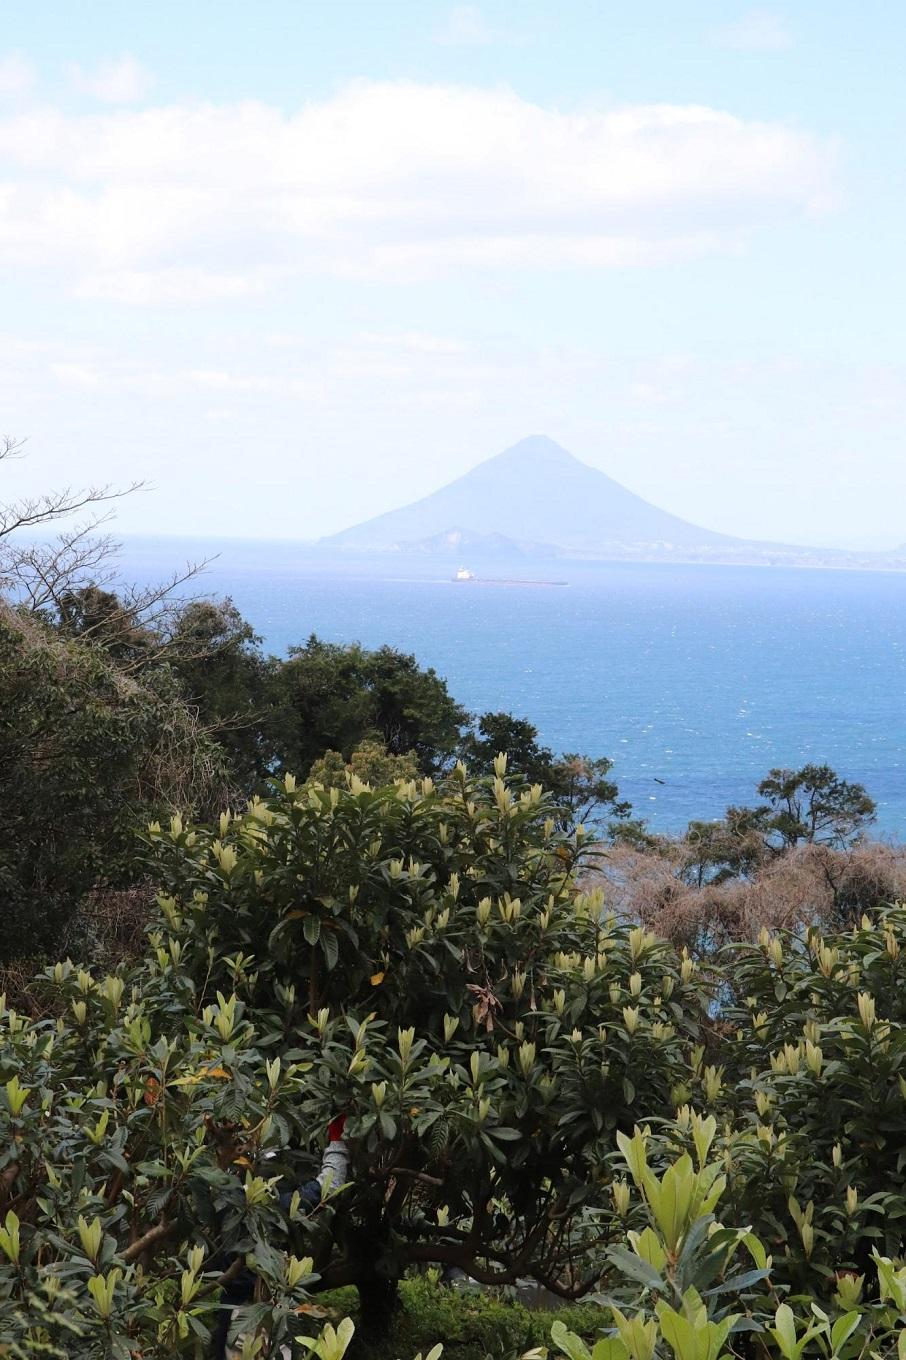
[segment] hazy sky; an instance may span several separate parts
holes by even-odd
[[[4,2],[0,30],[0,430],[30,436],[31,459],[2,468],[3,496],[67,481],[149,479],[154,488],[121,507],[121,531],[316,537],[423,494],[528,433],[546,433],[657,504],[711,527],[751,537],[871,545],[906,541],[904,243],[906,110],[901,79],[906,7],[886,0],[806,0],[757,8],[730,0],[510,0],[463,6],[419,0],[162,0],[152,5],[108,0]]]

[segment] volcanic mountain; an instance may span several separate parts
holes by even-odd
[[[321,540],[321,546],[348,550],[414,552],[502,551],[603,556],[648,551],[657,553],[731,549],[741,541],[694,525],[647,502],[599,470],[584,464],[548,437],[532,435],[421,500],[386,513]]]

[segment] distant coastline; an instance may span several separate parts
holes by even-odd
[[[450,581],[450,571],[457,559],[448,553],[377,549],[327,548],[320,541],[279,538],[188,536],[184,534],[123,534],[122,539],[125,556],[134,560],[149,554],[159,561],[162,546],[171,546],[177,557],[201,558],[227,550],[247,558],[259,551],[266,557],[291,554],[294,566],[314,568],[318,573],[336,571],[337,576],[346,577],[353,571],[385,580],[419,578]],[[756,569],[767,571],[811,571],[890,575],[906,573],[906,553],[860,552],[817,549],[768,559],[758,555],[674,555],[616,552],[605,555],[572,552],[531,555],[475,555],[478,566],[487,573],[504,568],[507,580],[515,580],[518,568],[570,573],[611,567],[716,568]]]
[[[767,570],[852,571],[866,573],[901,574],[906,572],[906,553],[854,552],[832,549],[803,549],[798,551],[719,553],[616,551],[599,554],[587,552],[530,553],[495,554],[481,564],[512,568],[518,564],[529,570],[537,563],[564,568],[618,565],[645,565],[669,567],[740,568],[755,568]],[[354,561],[363,566],[404,562],[408,564],[424,563],[427,569],[450,565],[455,559],[443,553],[412,550],[405,546],[392,549],[326,549],[322,543],[305,542],[296,545],[311,561],[326,566]],[[539,584],[562,584],[544,580]]]

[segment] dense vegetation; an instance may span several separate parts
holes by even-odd
[[[499,711],[470,718],[435,673],[401,651],[325,643],[313,636],[283,659],[265,656],[254,633],[229,601],[177,603],[151,618],[109,590],[82,584],[35,612],[0,605],[0,751],[9,774],[0,793],[0,896],[7,925],[0,950],[5,957],[34,953],[58,937],[94,889],[120,889],[141,881],[132,846],[133,827],[181,806],[204,816],[256,794],[270,777],[289,768],[299,778],[343,785],[349,772],[378,785],[403,775],[442,775],[460,758],[475,775],[489,774],[498,751],[507,750],[512,770],[551,793],[562,830],[582,823],[611,846],[600,866],[609,894],[623,909],[697,950],[761,924],[789,925],[818,918],[842,922],[906,890],[906,866],[900,853],[865,839],[875,808],[864,788],[841,779],[827,765],[771,771],[759,788],[759,803],[729,810],[720,822],[692,822],[681,839],[653,836],[618,793],[607,758],[555,754],[541,744],[532,723]],[[43,903],[38,930],[28,918],[37,896]]]
[[[0,758],[0,903],[8,993],[0,999],[0,1355],[98,1360],[210,1355],[218,1317],[228,1314],[243,1357],[314,1353],[339,1360],[351,1344],[378,1360],[448,1341],[451,1358],[508,1357],[546,1343],[571,1360],[630,1360],[906,1356],[906,963],[904,854],[867,838],[875,808],[867,792],[822,764],[768,773],[754,803],[672,839],[654,836],[620,798],[608,761],[550,752],[529,722],[498,711],[472,718],[412,655],[310,639],[283,659],[270,657],[230,602],[177,601],[162,589],[117,594],[97,568],[104,555],[76,532],[50,548],[9,549],[10,532],[108,495],[101,490],[0,509]],[[301,1192],[318,1168],[329,1123],[345,1115],[349,1176],[315,1205]],[[560,1316],[500,1305],[529,1279],[568,1307]],[[99,903],[132,903],[129,940],[103,929]],[[258,1284],[233,1313],[224,1293],[249,1268]],[[490,1293],[457,1295],[438,1283],[453,1273]]]
[[[125,674],[101,649],[69,643],[38,619],[21,617],[0,603],[0,766],[0,901],[2,905],[4,954],[31,952],[53,945],[87,891],[111,881],[123,886],[136,881],[135,830],[137,818],[151,808],[177,801],[212,810],[227,788],[228,770],[222,749],[211,740],[165,670],[138,677]]]
[[[260,1291],[234,1320],[266,1352],[292,1335],[318,1291],[353,1283],[361,1294],[362,1334],[378,1338],[390,1323],[398,1281],[414,1268],[457,1266],[482,1283],[504,1287],[529,1276],[564,1298],[598,1294],[618,1332],[602,1354],[651,1358],[663,1342],[676,1354],[796,1354],[790,1331],[848,1339],[823,1354],[859,1355],[871,1331],[884,1354],[906,1315],[906,1274],[898,1266],[906,1204],[902,1149],[906,1128],[906,1008],[901,981],[906,911],[888,908],[844,934],[765,935],[704,967],[639,926],[617,920],[577,880],[585,838],[560,830],[546,795],[505,773],[500,759],[496,775],[474,781],[460,768],[444,783],[404,781],[384,790],[283,785],[215,826],[153,823],[147,837],[160,910],[143,957],[104,976],[67,962],[49,967],[33,990],[43,1013],[0,1018],[0,1079],[5,1087],[0,1184],[2,1341],[25,1355],[37,1336],[67,1355],[204,1354],[221,1283],[244,1259],[254,1264]],[[311,1213],[293,1192],[315,1168],[326,1125],[340,1111],[347,1113],[351,1180]],[[554,1340],[572,1355],[585,1343],[558,1328]],[[673,1346],[687,1327],[700,1351]]]
[[[275,770],[345,785],[347,769],[377,784],[405,774],[438,775],[462,755],[478,773],[488,771],[498,750],[512,746],[516,768],[555,793],[559,822],[626,817],[606,759],[555,756],[538,742],[535,728],[506,714],[487,714],[473,722],[434,672],[395,649],[328,644],[312,636],[285,659],[264,656],[254,634],[229,601],[176,604],[151,621],[113,592],[88,585],[61,592],[57,601],[36,611],[0,604],[0,750],[7,773],[0,795],[0,894],[5,924],[0,958],[34,953],[58,938],[92,889],[130,887],[138,878],[132,838],[136,827],[179,806],[206,815],[257,792]],[[42,901],[37,931],[31,904]]]

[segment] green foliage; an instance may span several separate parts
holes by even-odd
[[[348,763],[338,751],[328,751],[312,765],[306,782],[311,786],[344,788],[354,779],[378,787],[394,784],[398,779],[407,782],[416,778],[419,774],[417,763],[413,755],[394,755],[389,753],[380,742],[365,740],[354,749]]]
[[[254,1168],[243,1152],[283,1146],[297,1111],[304,1069],[296,1065],[266,1064],[265,1041],[233,996],[206,1008],[178,966],[179,947],[152,941],[152,952],[136,971],[96,978],[68,963],[46,970],[41,986],[56,1016],[31,1021],[3,1007],[0,1016],[0,1293],[1,1340],[56,1345],[71,1357],[125,1356],[147,1344],[171,1355],[201,1355],[218,1301],[218,1282],[235,1255],[252,1260],[267,1290],[242,1323],[277,1338],[294,1326],[313,1274],[312,1260],[293,1255],[296,1210],[283,1211],[275,1199],[275,1167]]]
[[[592,1304],[563,1306],[554,1313],[530,1308],[507,1294],[494,1295],[469,1287],[443,1287],[430,1277],[420,1276],[401,1282],[400,1303],[387,1338],[374,1338],[361,1331],[359,1340],[369,1360],[391,1360],[429,1350],[439,1339],[443,1341],[443,1360],[515,1360],[529,1351],[545,1346],[550,1337],[551,1320],[553,1316],[586,1340],[593,1341],[601,1330],[601,1310]],[[353,1290],[341,1290],[318,1299],[334,1313],[358,1316],[356,1295]]]
[[[382,791],[295,789],[292,782],[215,831],[173,821],[150,836],[172,894],[161,898],[161,921],[140,964],[102,977],[64,962],[42,974],[43,1019],[0,1012],[0,1292],[13,1343],[57,1346],[73,1356],[120,1355],[155,1344],[169,1354],[201,1354],[214,1319],[220,1282],[234,1261],[247,1260],[261,1280],[257,1302],[242,1309],[236,1326],[275,1343],[295,1326],[308,1289],[350,1280],[365,1288],[401,1275],[409,1263],[454,1263],[498,1284],[533,1274],[578,1293],[584,1285],[575,1268],[601,1238],[589,1209],[605,1209],[611,1134],[645,1108],[665,1105],[682,1062],[683,1036],[700,1021],[700,996],[667,948],[642,931],[621,929],[571,883],[580,846],[557,830],[541,795],[503,780],[470,783],[461,770],[442,791],[426,781]],[[348,1110],[353,1180],[307,1218],[290,1192],[314,1170],[328,1117]],[[46,1294],[43,1322],[30,1306]]]
[[[377,738],[391,754],[403,756],[413,751],[422,773],[435,773],[454,752],[467,714],[450,696],[445,683],[431,668],[421,669],[414,657],[386,646],[371,652],[358,645],[332,645],[312,636],[303,647],[291,649],[289,660],[277,666],[272,679],[273,707],[271,733],[276,767],[306,775],[314,761],[330,750],[339,751],[346,760],[364,740]]]
[[[727,1010],[727,1022],[738,1027],[738,1038],[727,1050],[732,1063],[736,1127],[749,1126],[737,1155],[735,1198],[767,1228],[782,1251],[777,1263],[788,1280],[803,1287],[818,1274],[830,1279],[837,1270],[865,1273],[874,1246],[884,1254],[898,1254],[906,1223],[906,953],[906,909],[885,909],[853,931],[822,937],[815,929],[802,937],[764,932],[758,944],[733,950],[733,975],[736,1000]]]
[[[507,751],[509,769],[523,776],[530,783],[540,783],[548,787],[547,779],[554,761],[553,752],[539,744],[537,728],[529,722],[504,712],[487,712],[480,717],[475,728],[467,734],[463,741],[461,751],[464,762],[477,774],[492,774],[495,757],[502,751]]]
[[[494,778],[470,782],[462,766],[439,788],[429,780],[374,791],[354,780],[349,790],[297,787],[289,776],[269,797],[212,829],[175,822],[151,835],[167,930],[178,946],[180,964],[208,991],[234,989],[251,1008],[276,1007],[286,1058],[309,1065],[300,1117],[316,1138],[337,1110],[349,1112],[353,1187],[345,1193],[343,1223],[315,1260],[326,1282],[400,1277],[409,1263],[458,1264],[476,1279],[505,1284],[527,1274],[555,1283],[597,1234],[586,1210],[603,1203],[612,1136],[649,1108],[668,1108],[671,1090],[687,1069],[683,1049],[702,1019],[702,989],[693,984],[692,966],[647,933],[605,919],[598,898],[578,892],[572,878],[584,842],[557,829],[552,804],[536,789],[505,780],[503,757]],[[576,1276],[566,1288],[578,1294],[585,1280]],[[543,1226],[553,1218],[560,1226],[553,1236]]]
[[[828,765],[808,764],[799,770],[773,769],[758,787],[759,795],[766,800],[768,831],[785,849],[800,842],[825,843],[842,849],[873,820],[876,806],[862,785],[841,779]]]
[[[475,774],[492,774],[494,761],[499,752],[506,752],[510,769],[527,780],[529,784],[540,784],[553,796],[564,824],[599,823],[609,818],[624,821],[628,815],[631,805],[619,799],[618,787],[609,777],[613,762],[606,758],[594,759],[573,753],[555,756],[550,749],[538,743],[538,730],[529,722],[504,712],[488,712],[481,716],[475,727],[466,734],[460,748],[462,759]]]
[[[156,641],[154,631],[115,593],[95,583],[67,589],[55,597],[51,616],[57,629],[64,637],[91,640],[93,644],[102,648],[109,657],[120,665],[140,664],[154,654]]]
[[[611,1329],[591,1348],[559,1318],[551,1326],[554,1346],[571,1360],[722,1360],[751,1355],[799,1360],[806,1354],[838,1360],[906,1354],[906,1267],[874,1254],[881,1287],[875,1302],[859,1304],[859,1290],[839,1284],[834,1298],[823,1308],[814,1297],[789,1295],[773,1280],[772,1259],[761,1239],[748,1228],[728,1228],[714,1216],[727,1184],[726,1159],[708,1160],[718,1124],[690,1113],[686,1121],[693,1151],[668,1150],[661,1175],[652,1166],[649,1154],[659,1151],[648,1130],[617,1140],[641,1202],[631,1210],[627,1193],[622,1202],[641,1227],[627,1232],[627,1245],[612,1249],[609,1256],[616,1269],[608,1294],[598,1297],[610,1316]]]
[[[276,663],[262,656],[260,640],[230,599],[171,602],[156,617],[146,615],[109,589],[91,585],[65,591],[55,602],[53,621],[58,632],[66,638],[77,638],[97,648],[122,671],[143,676],[165,672],[174,680],[174,694],[194,708],[207,735],[216,739],[227,759],[233,784],[250,792],[268,771],[273,755],[268,737],[271,676]]]
[[[564,1323],[554,1339],[568,1355],[609,1360],[717,1360],[726,1354],[849,1359],[893,1353],[906,1321],[906,1269],[899,1261],[906,1220],[906,990],[903,986],[906,908],[884,909],[849,933],[772,936],[732,948],[708,973],[643,928],[617,922],[581,883],[585,836],[562,829],[553,800],[497,760],[492,775],[475,779],[460,765],[443,781],[403,779],[376,789],[344,770],[344,788],[286,778],[239,813],[197,826],[178,815],[150,823],[147,855],[162,892],[145,957],[104,977],[65,962],[42,973],[33,1019],[0,1006],[0,1354],[65,1354],[83,1360],[135,1352],[203,1356],[226,1277],[245,1261],[260,1279],[256,1296],[234,1319],[249,1352],[265,1354],[311,1325],[310,1296],[343,1284],[357,1285],[369,1338],[407,1271],[450,1266],[501,1290],[532,1277],[566,1298],[597,1290],[604,1336]],[[310,1214],[294,1190],[316,1171],[329,1119],[346,1112],[351,1177]],[[517,1312],[505,1329],[499,1304],[481,1302],[461,1354],[509,1355],[539,1341]],[[447,1298],[412,1284],[415,1311],[441,1322]],[[349,1337],[324,1330],[318,1350],[332,1357]],[[422,1317],[411,1344],[436,1340]],[[82,644],[51,641],[69,658]]]
[[[756,789],[763,802],[753,807],[729,807],[721,820],[690,822],[683,844],[685,853],[684,878],[697,887],[750,876],[766,863],[800,845],[819,845],[842,851],[858,840],[874,819],[876,805],[862,785],[843,779],[828,765],[809,764],[797,770],[773,768]]]
[[[55,937],[89,891],[134,883],[139,869],[131,853],[133,830],[151,811],[189,805],[210,815],[232,797],[249,795],[276,770],[291,767],[326,785],[344,784],[348,773],[374,785],[448,768],[469,716],[450,696],[442,678],[399,651],[327,644],[313,637],[285,661],[262,656],[259,640],[229,600],[172,604],[146,592],[121,597],[104,586],[78,582],[54,594],[52,612],[25,618],[4,607],[0,621],[0,756],[5,760],[4,833],[0,837],[0,902],[8,925],[0,957],[37,953]],[[536,774],[551,783],[567,823],[592,812],[599,801],[615,799],[606,761],[554,760],[534,742]]]
[[[4,771],[0,799],[0,910],[4,925],[0,956],[36,952],[57,938],[85,891],[101,882],[128,882],[135,872],[134,835],[135,819],[168,802],[203,804],[222,777],[221,759],[163,675],[144,684],[121,674],[101,650],[84,642],[63,640],[36,620],[25,620],[0,605],[0,762]]]
[[[707,884],[719,884],[751,875],[764,864],[766,855],[765,832],[766,815],[763,809],[741,808],[730,806],[723,819],[712,821],[690,821],[683,843],[684,856],[683,877],[699,889]]]
[[[267,718],[271,701],[270,687],[273,664],[260,653],[260,639],[230,599],[219,601],[199,600],[183,605],[166,631],[163,654],[180,683],[185,699],[197,708],[202,722],[227,755],[234,785],[250,792],[265,775],[272,757]]]

